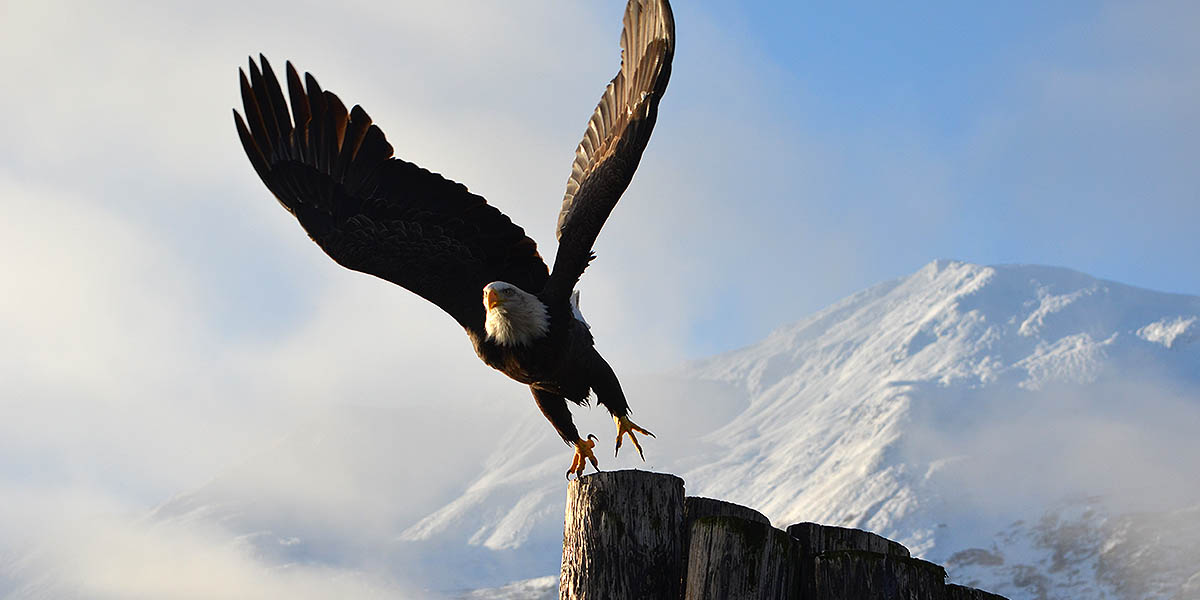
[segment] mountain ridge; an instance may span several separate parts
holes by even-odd
[[[1200,298],[1141,289],[1062,268],[1025,265],[983,266],[939,259],[911,275],[874,285],[794,324],[779,328],[758,344],[690,363],[683,371],[689,377],[726,383],[743,390],[749,400],[741,413],[702,439],[723,449],[679,472],[694,488],[688,493],[716,497],[757,508],[778,524],[804,520],[869,529],[899,541],[937,562],[992,539],[965,530],[1001,527],[1003,517],[960,515],[956,524],[943,515],[966,512],[950,507],[964,482],[977,485],[969,471],[980,461],[972,456],[930,451],[958,428],[978,430],[990,421],[1000,421],[1079,394],[1101,397],[1120,373],[1132,369],[1139,384],[1165,377],[1195,393],[1197,377],[1187,366],[1200,364],[1200,352],[1195,344]],[[1005,565],[981,586],[1016,598],[1049,596],[1023,593],[1041,580],[1028,574],[1038,568],[1022,563]],[[1070,428],[1071,415],[1050,409],[1031,444],[1040,448],[1052,427]],[[436,537],[441,515],[434,513],[421,525],[424,536]],[[959,413],[954,404],[969,401],[983,416]],[[1044,498],[1036,509],[1015,512],[1038,513],[1060,499]],[[1084,402],[1072,400],[1071,410],[1088,410]],[[1048,494],[1046,483],[1032,483],[1030,488]],[[553,515],[529,495],[522,497]],[[1063,489],[1066,495],[1086,490]]]
[[[679,473],[689,484],[687,492],[752,506],[780,525],[803,521],[864,528],[904,543],[915,555],[946,565],[957,582],[1020,598],[1133,597],[1150,589],[1164,599],[1185,591],[1200,575],[1178,565],[1153,574],[1119,562],[1121,557],[1154,555],[1153,543],[1129,532],[1149,531],[1200,504],[1200,490],[1179,475],[1200,469],[1189,435],[1200,426],[1200,297],[1144,290],[1062,268],[1027,265],[984,266],[939,259],[910,275],[871,286],[795,323],[778,328],[757,344],[686,364],[669,377],[630,379],[626,393],[657,401],[639,404],[639,418],[659,434],[642,468]],[[345,565],[370,564],[397,578],[418,576],[445,595],[524,579],[537,583],[499,589],[546,594],[544,577],[557,571],[562,522],[564,449],[533,413],[501,434],[476,475],[460,483],[439,478],[451,499],[420,514],[372,501],[343,507],[355,518],[314,524],[304,521],[305,505],[327,516],[347,494],[277,510],[286,501],[268,494],[253,500],[236,496],[237,485],[204,487],[160,507],[155,518],[169,522],[193,519],[217,521],[280,565],[309,561]],[[374,469],[389,477],[390,445],[347,442],[406,423],[407,416],[371,413],[363,425],[353,419],[293,437],[251,470],[276,470],[282,456],[312,456],[321,470],[339,468],[316,459],[349,447],[379,455],[357,458],[359,478],[313,471],[311,477],[369,489]],[[640,465],[627,456],[602,459],[605,469]],[[1147,510],[1136,491],[1153,488],[1161,502]],[[1200,551],[1199,533],[1177,540],[1175,546]]]

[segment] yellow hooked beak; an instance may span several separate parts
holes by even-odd
[[[501,296],[497,291],[491,289],[487,289],[484,293],[484,304],[489,310],[502,303]]]

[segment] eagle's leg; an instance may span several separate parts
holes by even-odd
[[[589,434],[588,439],[584,439],[574,441],[575,451],[571,465],[566,474],[568,480],[572,473],[575,473],[577,478],[581,477],[589,460],[594,468],[599,472],[597,460],[592,450],[594,448],[597,438],[593,435]]]
[[[565,397],[530,385],[531,391],[540,410],[565,442],[574,446],[574,455],[570,466],[566,473],[567,479],[573,473],[578,477],[582,475],[588,461],[599,472],[598,462],[592,450],[595,445],[595,436],[590,434],[586,438],[581,438],[573,422]]]
[[[643,461],[645,460],[643,452],[635,433],[641,433],[652,437],[656,437],[653,433],[639,426],[628,418],[627,415],[621,416],[614,415],[613,417],[617,427],[616,446],[614,456],[615,456],[622,444],[622,439],[624,435],[628,434],[629,438],[638,452]]]
[[[618,379],[609,364],[593,348],[590,359],[591,388],[595,392],[598,403],[606,407],[612,415],[617,428],[614,456],[618,454],[625,435],[627,434],[644,462],[644,453],[634,432],[639,433],[652,437],[656,437],[653,433],[632,422],[628,417],[629,408]]]

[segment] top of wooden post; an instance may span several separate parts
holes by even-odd
[[[634,470],[599,472],[579,478],[568,484],[559,597],[565,600],[655,600],[679,598],[683,572],[681,542],[683,537],[684,481],[675,475]]]
[[[806,522],[790,525],[786,532],[797,539],[803,552],[810,555],[826,552],[856,550],[909,558],[911,557],[909,550],[901,544],[876,534],[858,529],[821,525],[815,523]]]
[[[723,516],[736,517],[770,525],[770,520],[760,512],[748,507],[730,502],[710,498],[695,496],[685,497],[685,520],[688,524],[699,519],[712,516]]]
[[[650,485],[672,485],[669,480],[682,488],[684,481],[679,477],[672,474],[647,471],[636,469],[622,469],[624,470],[602,471],[592,473],[570,481],[568,494],[577,486],[620,487],[626,487]]]

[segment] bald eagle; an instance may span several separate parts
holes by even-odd
[[[239,74],[245,119],[234,109],[236,129],[249,160],[269,190],[298,221],[313,241],[340,265],[393,282],[438,305],[464,328],[478,356],[488,365],[529,386],[538,408],[575,452],[566,477],[582,475],[588,461],[598,470],[594,436],[580,437],[566,402],[585,405],[590,393],[614,416],[617,453],[626,434],[644,459],[636,434],[654,435],[629,419],[629,407],[614,371],[594,347],[593,336],[578,309],[576,285],[592,257],[592,246],[604,223],[631,180],[650,137],[669,78],[674,48],[674,22],[668,0],[629,0],[623,20],[621,68],[605,90],[576,151],[557,225],[558,248],[552,273],[523,229],[466,187],[393,156],[393,148],[360,105],[348,111],[337,95],[322,89],[310,73],[302,81],[290,62],[286,66],[287,96],[264,55]]]

